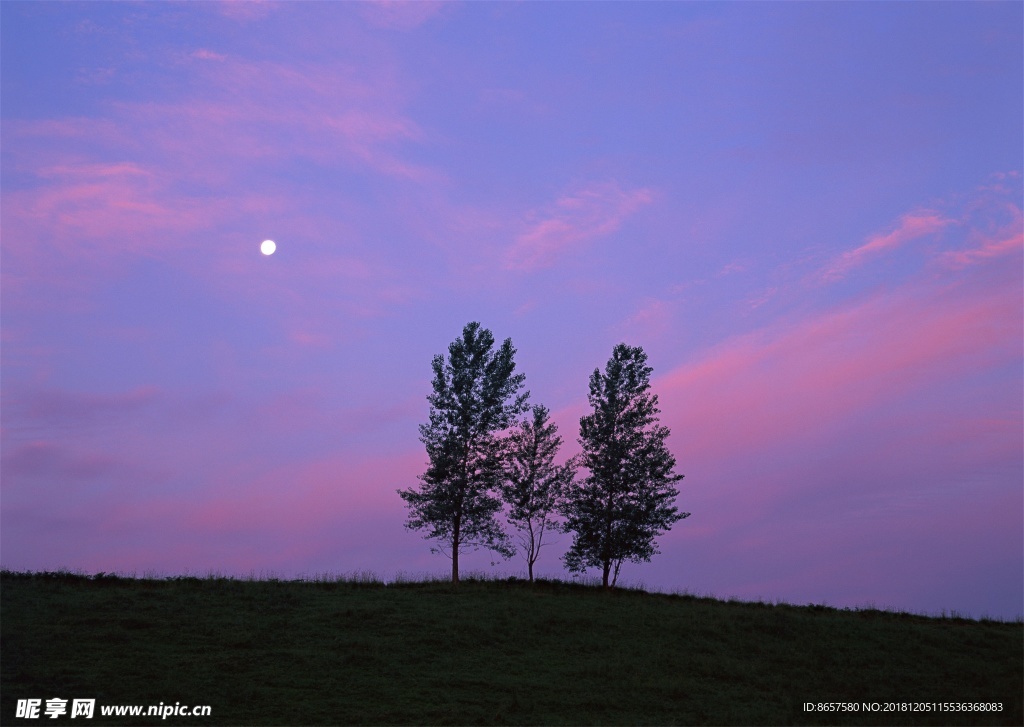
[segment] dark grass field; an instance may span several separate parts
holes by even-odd
[[[1024,685],[1024,624],[890,613],[734,602],[624,590],[607,593],[597,588],[553,582],[464,581],[458,588],[435,582],[383,585],[377,582],[242,580],[219,578],[134,579],[3,572],[0,581],[0,724],[97,724],[296,725],[321,724],[737,724],[1021,725]],[[17,719],[17,699],[96,698],[95,717]],[[178,704],[211,706],[210,717],[102,717],[100,706]],[[854,702],[858,712],[804,712],[805,703]],[[942,702],[969,705],[1002,704],[1002,711],[937,711]],[[932,704],[935,711],[901,711],[902,704]]]

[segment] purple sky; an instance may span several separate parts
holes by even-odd
[[[589,378],[619,342],[645,347],[681,474],[680,508],[694,514],[666,535],[652,564],[623,566],[623,581],[702,594],[1013,617],[1024,612],[1022,144],[1024,113],[1021,3],[481,3],[462,5],[375,3],[1,3],[2,11],[2,482],[0,556],[3,567],[171,574],[443,573],[448,566],[406,522],[396,489],[414,484],[426,461],[416,426],[426,420],[432,360],[474,319],[514,344],[534,402],[550,407],[573,454]],[[465,569],[517,573],[524,567],[480,552],[466,557]],[[564,538],[540,556],[539,572],[563,577]],[[273,257],[259,254],[265,237],[279,244]]]

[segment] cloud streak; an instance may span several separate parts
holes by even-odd
[[[660,380],[673,411],[687,412],[687,422],[679,427],[690,438],[684,449],[706,456],[727,457],[732,450],[763,449],[791,437],[825,429],[881,401],[896,399],[910,391],[967,375],[977,367],[1009,362],[1021,355],[1018,332],[1022,316],[1015,284],[1005,284],[990,290],[980,286],[907,287],[899,295],[877,295],[851,305],[822,313],[785,328],[748,335],[722,345],[711,355],[666,375]]]
[[[823,278],[827,281],[837,281],[846,276],[851,270],[884,253],[890,252],[904,246],[908,243],[921,238],[935,235],[951,225],[955,224],[954,220],[946,218],[934,211],[924,210],[904,215],[893,230],[886,233],[874,235],[862,245],[841,255],[833,264],[824,271]]]
[[[590,185],[561,197],[547,210],[531,215],[533,219],[506,252],[504,265],[507,269],[529,272],[552,266],[560,259],[571,254],[578,254],[587,243],[616,232],[625,221],[640,209],[653,201],[653,192],[646,188],[625,190],[615,182]]]
[[[1024,245],[1024,215],[1016,202],[1002,201],[1014,193],[1006,188],[1001,194],[991,198],[985,198],[977,203],[982,221],[972,232],[968,239],[968,245],[958,250],[950,250],[939,255],[939,263],[954,269],[960,269],[998,258],[1004,258],[1019,253]]]

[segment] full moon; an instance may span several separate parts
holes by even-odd
[[[260,248],[262,253],[267,256],[272,255],[276,249],[276,245],[274,241],[269,239],[262,242]]]

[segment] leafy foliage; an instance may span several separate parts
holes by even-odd
[[[558,466],[554,461],[563,439],[557,434],[557,425],[549,420],[549,410],[540,404],[532,408],[532,417],[525,420],[508,436],[504,479],[501,489],[503,498],[508,505],[507,520],[518,532],[518,540],[527,563],[529,580],[534,581],[533,569],[543,545],[545,534],[557,527],[555,517],[563,492],[575,478],[575,464],[573,460]]]
[[[528,392],[519,393],[526,376],[515,373],[514,348],[507,338],[495,352],[493,334],[475,321],[464,326],[462,336],[450,344],[447,362],[442,354],[431,361],[434,374],[428,423],[420,426],[420,439],[424,443],[430,462],[420,481],[420,487],[397,491],[409,508],[408,529],[426,531],[426,537],[440,541],[440,550],[452,558],[452,581],[458,582],[458,556],[464,550],[486,547],[508,558],[515,552],[494,516],[502,509],[501,500],[494,493],[501,483],[503,475],[503,445],[498,433],[512,426],[517,416],[525,411]]]
[[[678,491],[675,485],[683,477],[674,473],[675,459],[664,444],[670,429],[657,424],[657,396],[649,391],[651,369],[642,348],[620,344],[615,347],[603,374],[596,368],[590,379],[589,401],[594,412],[581,418],[579,441],[583,449],[579,462],[590,474],[567,489],[563,510],[566,530],[574,533],[574,540],[564,559],[569,571],[580,572],[590,567],[602,567],[604,586],[609,586],[609,574],[613,570],[613,586],[624,559],[634,562],[648,561],[657,551],[655,538],[690,513],[680,513],[673,503]]]

